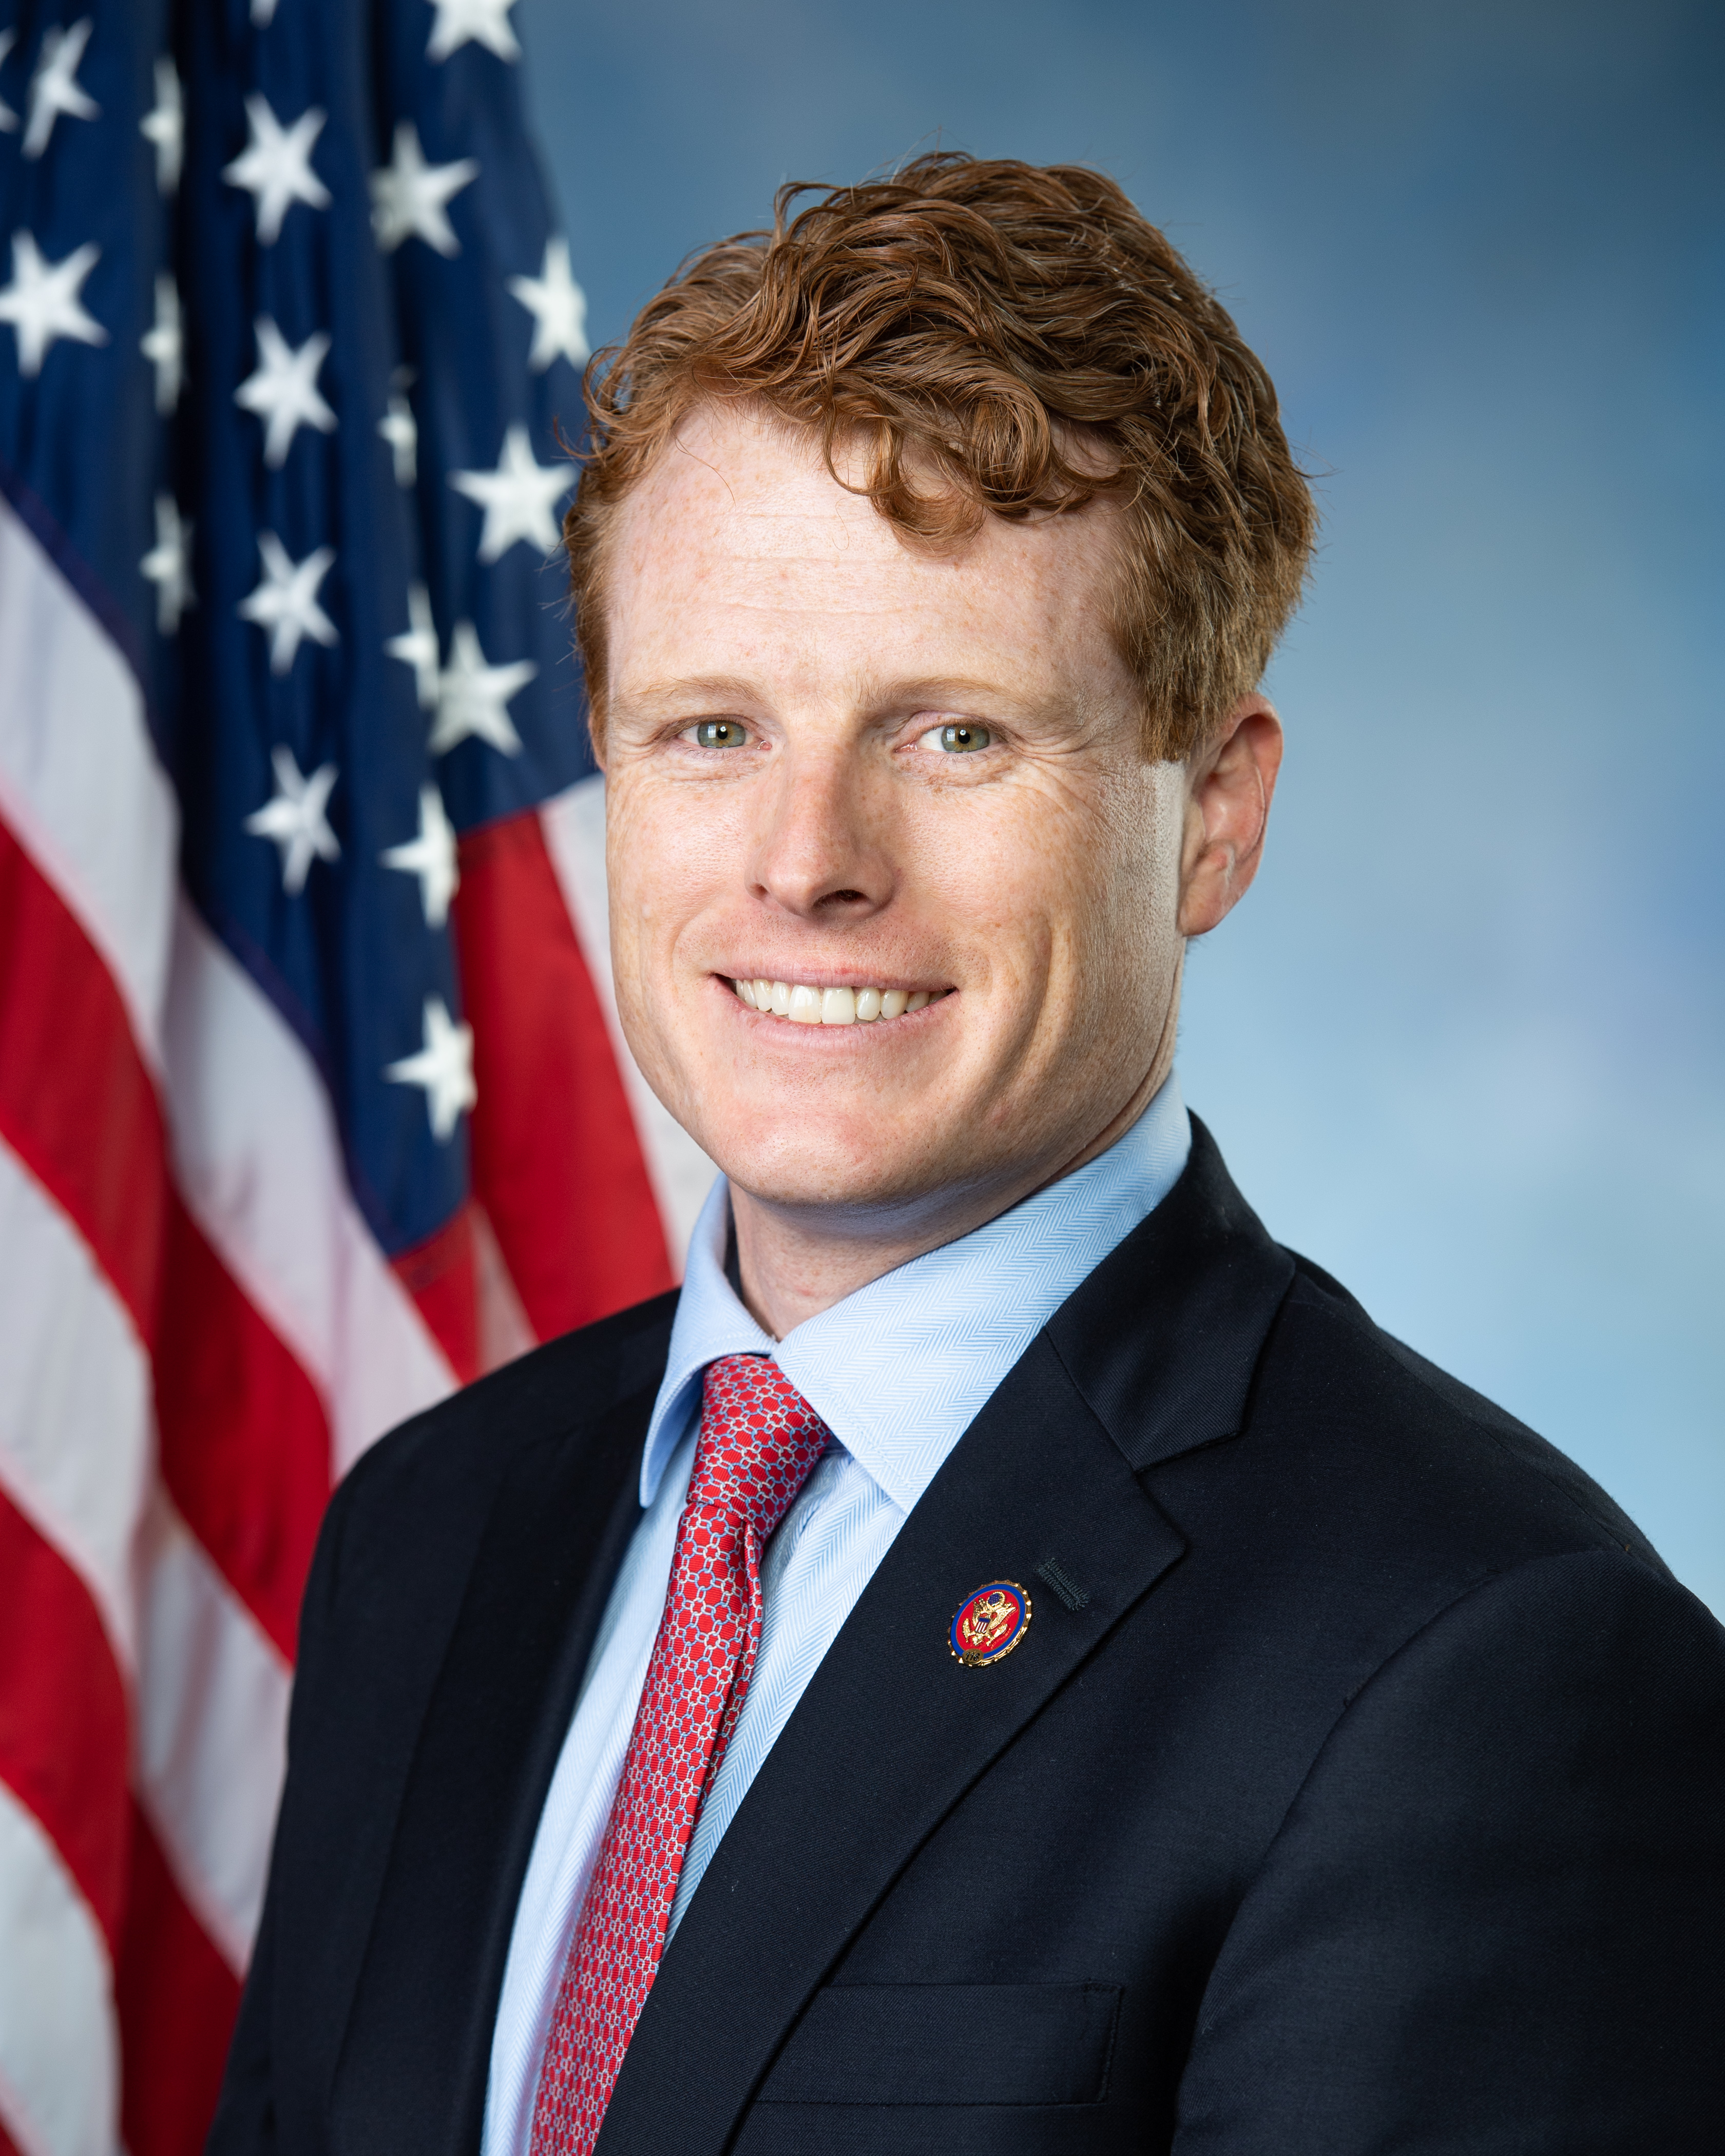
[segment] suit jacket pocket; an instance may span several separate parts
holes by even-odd
[[[834,1986],[817,1993],[773,2068],[757,2100],[759,2103],[910,2105],[1079,2105],[1101,2102],[1105,2096],[1121,1993],[1116,1986],[1048,1985],[976,1985]]]

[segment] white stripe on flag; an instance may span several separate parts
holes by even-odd
[[[165,1041],[176,1179],[191,1210],[244,1292],[316,1382],[331,1413],[337,1475],[388,1427],[448,1394],[453,1374],[407,1291],[387,1263],[350,1197],[330,1100],[305,1050],[236,961],[184,901],[180,907]]]
[[[0,499],[0,805],[16,834],[100,952],[117,985],[145,1061],[155,1067],[170,952],[178,835],[177,807],[145,726],[141,690],[121,653],[3,497]]]
[[[136,1736],[138,1794],[187,1904],[236,1974],[244,1973],[261,1909],[275,1815],[285,1771],[286,1720],[290,1680],[288,1668],[164,1498],[160,1500],[146,1531]]]
[[[121,1670],[130,1674],[136,1660],[134,1550],[153,1453],[150,1368],[128,1317],[77,1232],[10,1150],[0,1143],[0,1250],[6,1252],[5,1291],[0,1295],[0,1486],[78,1574],[95,1603]]]
[[[680,1276],[690,1235],[717,1172],[714,1164],[653,1093],[624,1040],[618,1017],[608,934],[608,907],[605,868],[603,780],[597,776],[578,783],[544,803],[539,814],[558,883],[605,1016],[677,1274]]]
[[[0,1937],[7,1944],[0,1959],[0,2116],[24,2156],[113,2156],[117,2146],[119,2046],[108,1958],[96,1922],[36,1819],[0,1784]]]

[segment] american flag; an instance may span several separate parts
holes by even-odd
[[[264,1881],[302,1581],[331,1484],[383,1429],[525,1346],[663,1288],[702,1167],[646,1096],[614,1030],[603,923],[602,819],[553,553],[578,425],[584,305],[526,131],[511,0],[14,0],[0,30],[0,2156],[193,2156],[209,2116]]]

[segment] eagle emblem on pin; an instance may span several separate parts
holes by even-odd
[[[1030,1598],[1022,1586],[1012,1581],[993,1581],[978,1589],[963,1603],[951,1623],[950,1642],[952,1654],[966,1667],[983,1667],[997,1662],[1012,1651],[1027,1631],[1032,1614]]]

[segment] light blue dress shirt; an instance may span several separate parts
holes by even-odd
[[[569,1943],[609,1815],[665,1598],[675,1541],[692,1465],[705,1366],[737,1352],[770,1354],[834,1435],[762,1555],[763,1633],[745,1704],[686,1852],[670,1920],[674,1933],[719,1842],[813,1675],[915,1504],[977,1414],[1060,1304],[1170,1190],[1187,1162],[1191,1130],[1175,1080],[1171,1076],[1135,1126],[1097,1159],[969,1234],[880,1277],[774,1342],[747,1311],[726,1277],[729,1189],[717,1181],[694,1230],[665,1371],[645,1440],[640,1472],[641,1518],[612,1592],[540,1820],[514,1923],[490,2056],[482,2156],[527,2156],[541,2061]]]

